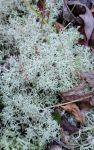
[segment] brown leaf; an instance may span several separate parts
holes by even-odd
[[[87,72],[80,72],[80,75],[81,79],[94,79],[94,71],[91,71]]]
[[[73,116],[74,114],[75,119],[82,124],[83,124],[85,123],[85,119],[83,115],[82,115],[80,110],[78,106],[77,105],[73,103],[74,104],[69,104],[65,106],[62,106],[63,109],[68,112],[72,114]]]
[[[47,150],[63,150],[61,149],[63,148],[58,145],[53,145],[50,147],[51,148]]]
[[[62,116],[62,119],[60,125],[63,130],[69,132],[67,133],[72,134],[80,130],[78,129],[80,128],[78,128],[70,123],[65,116]]]
[[[62,30],[63,30],[64,26],[61,24],[57,22],[55,22],[54,26],[58,32]]]
[[[59,142],[55,140],[52,141],[47,145],[46,150],[62,150],[63,147],[65,150],[72,150],[64,143],[59,141]]]
[[[70,137],[69,133],[65,131],[61,128],[61,140],[65,142],[64,143],[68,145],[69,143]]]
[[[66,102],[71,102],[76,100],[78,99],[77,103],[79,106],[81,110],[86,108],[86,110],[90,108],[92,107],[90,106],[94,106],[93,98],[94,92],[94,79],[93,81],[94,75],[94,71],[90,71],[92,72],[81,72],[80,75],[80,79],[85,80],[86,80],[87,83],[88,81],[89,86],[92,87],[92,91],[85,93],[85,88],[87,84],[86,84],[84,80],[81,84],[80,84],[72,89],[66,92],[59,92],[59,98],[61,98],[64,102],[68,101]]]
[[[94,107],[93,103],[94,105],[93,94],[93,90],[87,93],[84,93],[84,88],[80,86],[83,84],[79,84],[81,85],[69,91],[60,93],[59,95],[63,100],[63,101],[67,102],[65,101],[70,102],[77,100],[79,101],[76,102],[80,109],[81,110],[89,110],[93,105]],[[80,89],[83,88],[82,90]],[[77,90],[78,88],[78,92]]]
[[[90,9],[91,9],[92,5],[92,0],[80,0],[80,2],[84,4]]]
[[[94,96],[93,96],[90,102],[90,105],[93,106],[94,106]]]
[[[66,92],[59,92],[58,94],[60,98],[66,101],[70,101],[75,100],[83,96],[84,95],[84,91],[83,90],[86,84],[87,83],[83,82],[82,83],[77,86],[76,86],[72,89]]]
[[[86,80],[87,83],[88,81],[89,86],[93,88],[94,88],[94,71],[90,71],[88,72],[80,72],[80,77],[82,80]]]
[[[77,5],[84,6],[86,10],[87,11],[83,14],[79,15],[79,17],[81,17],[83,19],[84,23],[84,28],[87,39],[87,42],[89,42],[91,36],[94,29],[94,18],[90,9],[85,5],[77,1],[70,1],[69,0],[68,5]]]
[[[60,11],[57,18],[57,22],[62,23],[65,19],[65,21],[69,22],[75,19],[75,17],[70,10],[67,4],[67,0],[63,0],[63,4],[61,8],[60,7]]]
[[[90,46],[94,49],[94,29],[93,31],[89,41],[89,46]],[[92,51],[94,52],[94,50]]]
[[[81,102],[78,104],[79,108],[81,111],[81,112],[85,112],[90,110],[91,106],[90,102],[92,101],[90,99],[89,101]]]
[[[41,10],[41,12],[45,10],[45,0],[38,0],[37,5],[37,6],[39,10],[40,12]]]
[[[94,13],[94,4],[91,9],[91,12]]]

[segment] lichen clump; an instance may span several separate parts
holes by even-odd
[[[0,25],[1,36],[0,43],[5,44],[4,41],[7,41],[7,46],[11,41],[13,45],[6,47],[3,46],[3,50],[0,50],[1,56],[0,55],[1,69],[1,79],[0,83],[1,91],[1,96],[4,106],[2,110],[1,117],[2,122],[1,133],[1,137],[0,148],[3,148],[5,150],[44,150],[47,143],[51,139],[55,139],[60,140],[60,128],[58,124],[52,117],[52,111],[47,107],[57,103],[56,92],[63,90],[67,90],[71,88],[79,83],[79,79],[76,75],[76,71],[84,70],[85,71],[92,70],[94,61],[93,57],[88,48],[86,48],[77,44],[78,39],[80,35],[77,29],[71,27],[65,30],[58,33],[55,30],[52,25],[55,19],[57,10],[59,9],[59,5],[62,1],[60,0],[55,2],[51,2],[47,1],[46,4],[50,11],[49,19],[47,24],[44,24],[36,13],[32,10],[27,9],[27,5],[20,0],[13,0],[6,1],[4,0],[0,2],[0,9],[2,5],[3,6],[1,10],[2,14],[0,18],[2,20],[2,15],[7,16],[8,14],[8,20],[5,24],[4,19]],[[36,11],[36,5],[31,4],[34,8]],[[20,17],[18,10],[20,10],[19,12],[23,12]],[[11,46],[12,48],[12,54],[11,51]],[[55,9],[53,10],[53,5]]]

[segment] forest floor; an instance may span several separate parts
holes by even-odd
[[[1,150],[94,150],[94,2],[91,0],[78,1],[70,0],[50,0],[9,0],[8,2],[5,0],[1,0],[0,3],[0,78],[1,76],[0,85],[0,128],[1,133],[0,138],[1,138],[0,145]]]

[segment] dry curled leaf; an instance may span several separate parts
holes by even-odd
[[[74,116],[78,123],[79,121],[80,123],[83,124],[85,123],[85,118],[81,113],[80,109],[79,108],[76,104],[72,103],[74,104],[69,104],[65,106],[62,106],[63,109],[68,112],[72,114],[73,116],[74,114]]]

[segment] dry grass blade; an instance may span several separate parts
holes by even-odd
[[[80,98],[72,101],[60,104],[58,104],[47,108],[52,108],[59,107],[70,104],[79,102],[84,101],[87,99],[92,98],[92,93],[91,95]]]

